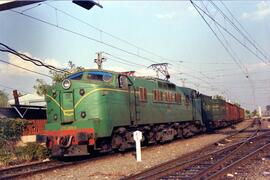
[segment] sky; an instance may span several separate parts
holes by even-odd
[[[214,1],[214,4],[206,1],[195,1],[196,5],[212,16],[223,28],[217,29],[217,24],[204,14],[209,24],[220,37],[226,48],[230,49],[232,56],[225,49],[189,1],[103,1],[99,1],[103,8],[95,7],[88,11],[74,4],[70,1],[49,1],[39,4],[31,5],[14,9],[15,11],[0,11],[0,42],[5,44],[20,52],[41,60],[46,63],[62,68],[67,67],[67,62],[71,61],[78,66],[93,68],[97,67],[94,61],[97,52],[107,52],[104,56],[108,59],[103,65],[104,69],[119,71],[126,71],[135,70],[138,76],[146,75],[155,76],[155,72],[147,67],[154,63],[169,63],[169,71],[171,75],[171,81],[180,86],[185,86],[193,88],[207,95],[221,95],[231,102],[237,102],[245,108],[253,110],[257,106],[265,107],[270,101],[270,61],[269,57],[270,51],[270,1]],[[13,66],[0,62],[0,89],[10,93],[12,89],[17,89],[22,92],[34,92],[33,86],[38,77],[51,84],[50,78],[23,70]],[[21,66],[41,73],[48,74],[48,70],[24,61],[13,55],[0,52],[0,60]],[[225,19],[216,7],[220,8],[222,12],[229,18]],[[234,28],[230,22],[237,25],[238,30]]]

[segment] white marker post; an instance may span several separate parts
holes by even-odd
[[[137,162],[141,162],[141,144],[140,142],[142,138],[142,132],[140,131],[137,131],[133,132],[133,137],[136,143],[136,158]]]

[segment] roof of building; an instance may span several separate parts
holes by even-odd
[[[40,96],[36,94],[28,94],[24,95],[20,97],[19,96],[19,101],[21,105],[36,105],[43,106],[47,103],[45,103],[45,99],[44,96]],[[11,99],[7,102],[11,105],[14,105],[15,104],[15,100],[13,99]]]

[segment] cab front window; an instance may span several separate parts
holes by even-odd
[[[74,80],[81,80],[83,75],[83,72],[79,72],[75,74],[73,74],[67,77],[67,79]]]
[[[91,71],[93,72],[88,72],[87,75],[87,79],[90,80],[98,81],[109,82],[112,80],[112,74],[107,72]]]

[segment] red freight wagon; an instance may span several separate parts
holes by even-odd
[[[237,105],[226,102],[226,121],[229,122],[233,123],[238,122],[244,120],[244,109],[243,109],[238,106]]]
[[[226,102],[226,121],[232,121],[232,122],[237,119],[236,112],[237,111],[236,106],[230,103]]]
[[[226,111],[226,121],[230,121],[231,117],[231,104],[227,102],[225,103]]]
[[[232,119],[233,117],[232,121],[233,119],[234,121],[238,119],[238,107],[235,105],[233,105],[233,110],[232,115],[233,113],[232,117],[233,115]]]
[[[240,108],[239,107],[240,120],[244,120],[245,116],[245,114],[244,109]]]

